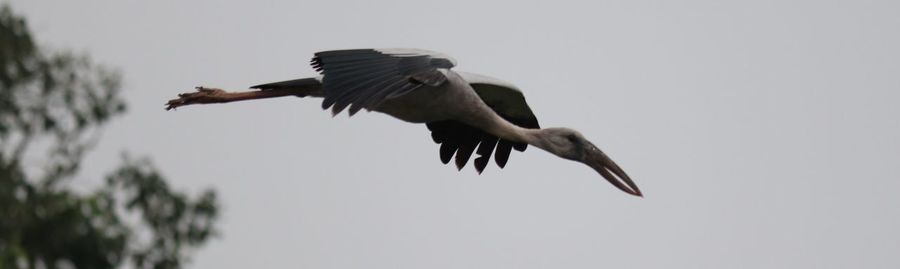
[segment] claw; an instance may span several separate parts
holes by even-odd
[[[208,88],[201,86],[195,87],[195,92],[177,94],[179,98],[168,101],[165,105],[167,110],[171,110],[184,105],[207,103],[211,101],[217,95],[226,92],[220,89],[214,88]]]

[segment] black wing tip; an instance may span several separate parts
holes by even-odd
[[[457,148],[453,146],[449,143],[442,143],[439,150],[440,158],[441,162],[445,165],[449,163],[457,149]]]
[[[464,124],[450,120],[445,121],[438,121],[425,123],[430,132],[431,130],[431,138],[435,143],[440,145],[440,159],[443,164],[449,164],[451,160],[455,160],[455,164],[460,171],[476,152],[477,154],[473,161],[476,171],[480,174],[484,172],[493,157],[500,168],[504,168],[507,162],[512,149],[512,142],[504,140]]]
[[[470,150],[469,149],[468,147],[462,148],[464,147],[460,147],[457,151],[456,154],[455,163],[457,167],[457,169],[461,171],[466,165],[472,154],[472,151],[474,151],[474,148]]]
[[[489,161],[489,157],[485,159],[485,156],[479,156],[474,160],[475,168],[478,174],[480,175],[485,169]]]
[[[311,59],[310,64],[315,71],[321,74],[325,73],[324,72],[324,64],[319,56],[316,56]]]

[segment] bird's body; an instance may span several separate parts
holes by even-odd
[[[201,89],[199,93],[185,94],[169,103],[169,108],[195,103],[215,103],[290,95],[323,98],[322,107],[336,115],[347,108],[351,116],[362,109],[380,112],[411,123],[426,123],[435,142],[441,144],[440,155],[442,161],[447,164],[455,154],[456,166],[461,169],[475,152],[479,155],[474,162],[479,173],[485,168],[493,153],[498,166],[504,167],[512,149],[523,152],[528,145],[534,145],[563,158],[583,162],[592,167],[618,188],[631,194],[641,196],[641,192],[625,173],[614,162],[576,131],[565,128],[540,129],[536,119],[520,91],[510,83],[486,76],[451,70],[456,61],[440,53],[413,49],[363,49],[318,52],[312,62],[314,68],[322,72],[322,76],[263,84],[251,87],[261,91],[253,93],[228,93]]]
[[[468,119],[480,113],[494,113],[478,96],[470,85],[457,72],[446,70],[447,81],[437,86],[424,85],[419,88],[401,96],[387,100],[372,110],[384,113],[405,121],[413,123],[423,123],[455,119],[472,124],[472,121],[462,119]]]

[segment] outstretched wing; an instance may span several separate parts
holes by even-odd
[[[323,109],[332,108],[333,114],[338,114],[349,106],[350,115],[354,114],[363,108],[373,108],[385,100],[405,94],[423,85],[437,86],[445,82],[447,78],[438,68],[449,69],[455,65],[454,60],[442,54],[429,51],[413,49],[355,49],[317,52],[311,62],[312,66],[323,75],[323,85],[324,99],[322,105]]]
[[[479,155],[474,161],[476,169],[480,174],[487,165],[493,153],[497,165],[501,168],[505,167],[512,149],[523,151],[527,148],[527,144],[505,140],[474,127],[452,120],[426,123],[431,132],[434,142],[440,144],[440,154],[441,160],[445,165],[455,156],[455,165],[461,170],[475,151]],[[486,104],[502,117],[512,123],[524,128],[540,128],[537,119],[527,104],[523,95],[514,85],[491,77],[463,72],[457,72],[470,84]]]

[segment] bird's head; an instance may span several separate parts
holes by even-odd
[[[604,153],[589,141],[581,134],[573,129],[565,128],[546,128],[540,130],[536,146],[556,155],[563,158],[584,163],[592,168],[602,175],[608,181],[621,190],[633,195],[642,196],[641,192],[636,185],[624,171]]]

